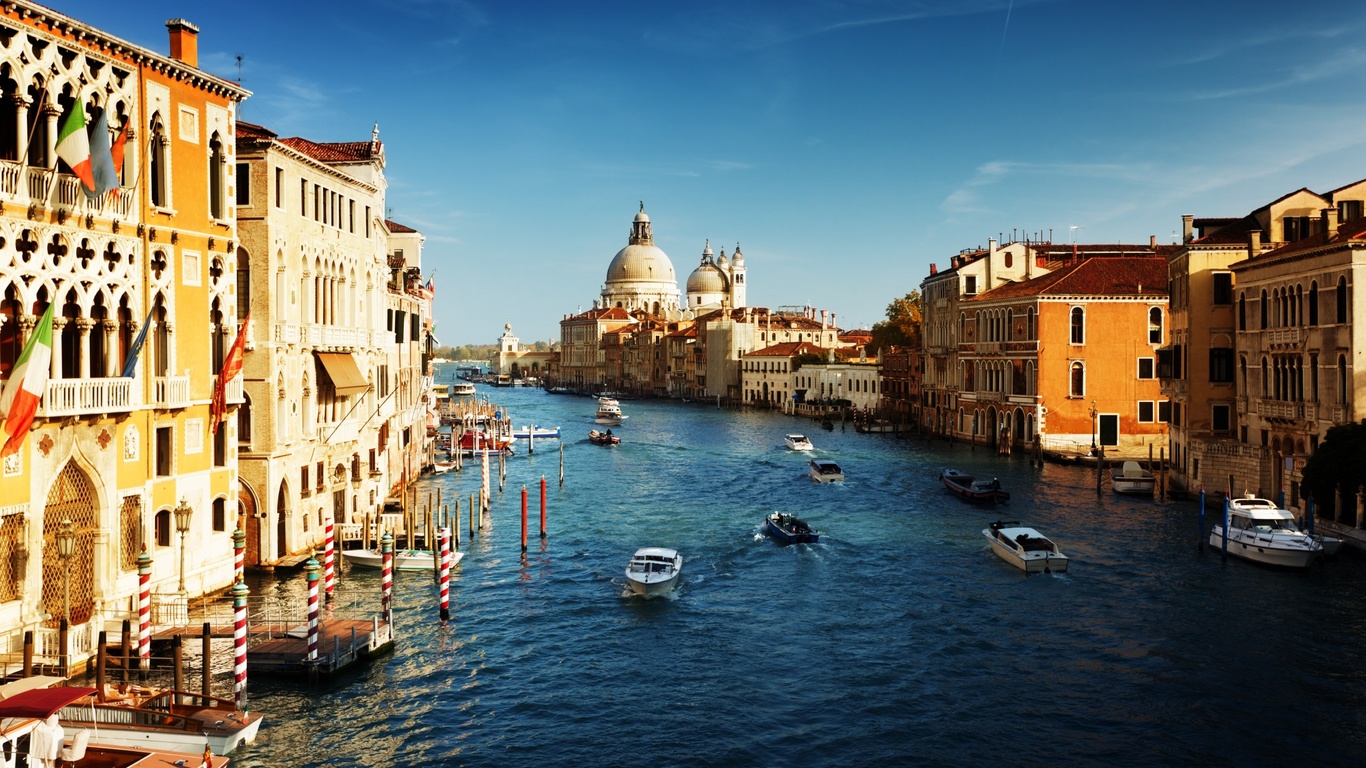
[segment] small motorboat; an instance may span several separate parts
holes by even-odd
[[[393,571],[433,571],[435,567],[435,556],[431,550],[421,549],[396,549],[393,553]],[[357,550],[341,550],[342,557],[354,567],[374,569],[383,569],[383,554],[378,550],[355,549]],[[452,551],[451,567],[457,565],[463,557],[463,551]]]
[[[451,461],[438,461],[433,463],[432,468],[432,472],[436,474],[444,473],[456,468],[456,463]]]
[[[787,434],[785,437],[785,443],[788,449],[794,451],[810,451],[814,450],[813,444],[803,434]]]
[[[1152,472],[1144,468],[1136,461],[1129,460],[1122,463],[1121,467],[1111,470],[1112,491],[1117,494],[1152,495],[1155,487],[1156,477]]]
[[[620,443],[620,438],[613,435],[610,429],[605,431],[600,431],[595,429],[589,431],[589,441],[595,445],[606,446],[613,446]]]
[[[983,531],[993,552],[1003,560],[1028,573],[1040,573],[1067,572],[1068,558],[1060,552],[1056,544],[1034,529],[1022,526],[1016,521],[996,521]]]
[[[948,490],[963,499],[972,503],[985,504],[1003,503],[1009,501],[1010,497],[1009,493],[1001,490],[999,481],[995,478],[989,480],[979,480],[958,470],[950,468],[941,472],[940,479]]]
[[[618,400],[613,398],[603,397],[599,399],[598,409],[595,415],[595,422],[599,424],[614,426],[618,426],[628,417],[622,413]]]
[[[485,454],[496,457],[500,453],[511,455],[516,438],[502,439],[497,439],[479,430],[469,430],[460,435],[459,450],[463,456],[477,456]]]
[[[845,478],[842,469],[836,462],[826,459],[813,459],[808,462],[810,477],[818,483],[842,482]]]
[[[793,515],[775,512],[766,517],[764,526],[765,532],[782,544],[804,543],[817,543],[819,539],[819,533],[810,528],[808,524]]]
[[[664,594],[673,590],[678,582],[682,567],[682,557],[673,549],[650,547],[637,550],[630,560],[625,572],[627,581],[631,589],[635,594],[648,597]]]
[[[1307,568],[1324,553],[1324,546],[1318,539],[1298,529],[1290,512],[1279,507],[1272,501],[1256,497],[1249,493],[1245,497],[1228,500],[1226,509],[1228,522],[1227,549],[1228,554],[1262,564],[1297,569]],[[1219,519],[1212,527],[1209,542],[1212,548],[1222,551],[1224,535],[1224,521]]]
[[[529,425],[521,428],[514,429],[511,437],[519,439],[560,439],[560,427],[552,428],[546,428],[533,425]]]

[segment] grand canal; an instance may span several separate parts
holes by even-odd
[[[233,755],[239,766],[702,766],[1075,764],[1084,765],[1361,765],[1366,741],[1366,562],[1348,556],[1301,574],[1276,572],[1196,551],[1196,505],[1096,495],[1093,472],[916,440],[820,429],[790,417],[668,402],[626,401],[621,447],[606,450],[587,443],[594,402],[585,398],[480,386],[480,394],[508,407],[516,424],[559,425],[565,433],[563,488],[557,485],[560,455],[553,440],[510,459],[506,489],[494,500],[492,525],[466,546],[452,584],[452,621],[439,623],[430,575],[398,573],[395,612],[402,636],[393,655],[347,677],[318,687],[251,677],[252,708],[268,718],[258,743]],[[989,553],[980,530],[1003,515],[1050,534],[1073,559],[1069,574],[1026,577]],[[623,598],[623,567],[635,548],[647,545],[675,546],[685,557],[682,585],[671,599]],[[947,495],[936,479],[945,465],[999,478],[1014,497],[1007,508],[980,510]],[[781,547],[758,535],[760,518],[775,509],[800,513],[824,534],[818,546]],[[843,485],[819,486],[806,479],[805,457],[782,449],[787,431],[803,431],[848,473]],[[466,469],[423,481],[467,500],[480,473]],[[298,574],[257,580],[253,593],[299,593],[304,583]],[[530,489],[532,530],[529,554],[520,552],[520,488]],[[549,478],[549,537],[537,537],[538,483]],[[345,573],[344,585],[376,589],[377,575]]]

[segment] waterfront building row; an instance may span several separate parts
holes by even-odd
[[[0,464],[0,663],[15,667],[25,631],[36,633],[42,662],[78,664],[91,655],[100,630],[118,634],[125,618],[137,625],[138,562],[144,548],[149,558],[155,622],[183,621],[188,599],[229,585],[234,579],[233,530],[246,526],[253,563],[270,564],[321,543],[324,520],[344,521],[378,509],[398,481],[421,470],[426,443],[430,293],[420,284],[421,235],[384,221],[383,152],[376,137],[350,145],[283,139],[236,119],[246,89],[198,69],[198,28],[183,19],[168,22],[170,55],[152,52],[29,1],[0,7],[0,85],[0,378],[10,385],[23,350],[52,306],[51,356],[31,427],[11,417],[4,425],[22,444]],[[113,170],[95,185],[59,135],[89,138],[89,154]],[[239,337],[244,347],[242,372],[232,376],[234,349]],[[70,625],[67,648],[56,643],[61,624]]]

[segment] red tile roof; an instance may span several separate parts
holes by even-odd
[[[1275,261],[1290,260],[1302,254],[1335,245],[1362,244],[1366,239],[1366,218],[1358,218],[1341,224],[1335,236],[1329,239],[1323,231],[1303,239],[1285,245],[1252,258],[1234,263],[1231,267],[1245,267],[1255,263],[1259,265]]]
[[[382,142],[375,142],[375,153],[371,152],[372,143],[368,141],[358,142],[320,143],[297,137],[279,139],[280,143],[322,162],[357,162],[368,161],[382,152]]]
[[[238,120],[236,124],[236,136],[239,141],[244,139],[251,140],[272,140],[278,137],[276,134],[261,126],[244,121]]]
[[[386,223],[391,233],[417,233],[418,231],[405,225],[400,224],[391,220],[385,219]]]
[[[1159,297],[1167,295],[1168,265],[1166,258],[1159,256],[1140,256],[1120,257],[1087,258],[1077,263],[1067,265],[1045,275],[1026,281],[1010,283],[980,294],[967,301],[983,301],[1003,298],[1052,295],[1089,296],[1142,296]]]
[[[827,350],[809,342],[786,342],[773,345],[751,352],[746,356],[759,356],[792,357],[797,355],[810,353],[824,355]]]

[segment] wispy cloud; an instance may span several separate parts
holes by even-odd
[[[1099,179],[1132,184],[1149,182],[1154,176],[1152,167],[1146,164],[1096,163],[1047,163],[995,160],[980,164],[971,176],[948,194],[940,206],[941,210],[951,215],[991,213],[992,209],[983,203],[979,189],[1002,183],[1011,178],[1027,176],[1055,179]]]
[[[1315,62],[1294,66],[1286,73],[1278,78],[1250,83],[1244,86],[1192,93],[1188,98],[1192,100],[1209,100],[1233,98],[1260,94],[1341,76],[1345,72],[1358,71],[1366,61],[1366,51],[1356,48],[1335,49],[1332,54]]]

